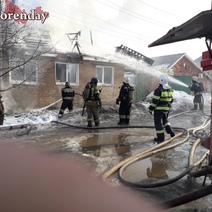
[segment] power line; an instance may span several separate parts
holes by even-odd
[[[98,0],[94,0],[97,2],[107,6],[113,9],[117,10],[130,16],[133,17],[137,18],[142,20],[153,24],[156,25],[156,24],[166,28],[172,26],[165,23],[160,22],[156,20],[150,18],[142,15],[138,13],[131,11],[123,7],[119,9],[113,7]],[[118,5],[109,1],[106,1],[112,4],[113,5],[120,7],[120,5]],[[125,11],[122,11],[123,10]]]
[[[182,17],[171,13],[166,11],[153,6],[143,2],[144,1],[138,0],[137,1],[145,5],[157,10],[167,14],[178,18],[186,20],[185,19],[185,18]]]

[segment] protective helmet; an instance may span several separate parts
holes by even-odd
[[[129,78],[128,77],[124,77],[123,82],[125,83],[129,83]]]
[[[162,85],[164,89],[169,89],[170,87],[168,84],[169,80],[168,76],[164,74],[163,74],[159,76],[159,84],[161,84]]]
[[[168,84],[169,80],[168,76],[163,74],[164,75],[160,75],[159,80],[159,84],[165,85],[163,84]]]
[[[197,76],[193,76],[192,79],[192,80],[197,82],[198,81],[198,77]]]
[[[95,77],[93,77],[90,82],[92,84],[97,85],[98,81],[99,80]]]
[[[70,83],[68,82],[66,82],[65,85],[66,87],[70,87]]]

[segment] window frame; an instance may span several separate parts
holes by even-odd
[[[13,84],[19,84],[21,83],[26,84],[33,85],[37,84],[38,72],[38,61],[36,60],[32,60],[35,61],[35,80],[33,81],[29,81],[25,78],[27,78],[27,72],[26,74],[25,66],[29,65],[31,60],[29,61],[25,64],[20,66],[21,67],[19,68],[24,67],[24,76],[23,80],[16,80],[12,78],[12,72],[16,70],[17,68],[14,69],[10,71],[10,75],[9,73],[10,79],[10,83]],[[10,65],[14,63],[15,64],[14,66],[18,65],[17,62],[18,64],[18,60],[16,61],[12,61],[11,60]],[[12,68],[12,66],[9,67]],[[25,62],[20,62],[23,63]]]
[[[59,62],[55,62],[55,81],[56,85],[64,85],[64,83],[68,81],[69,82],[71,86],[72,85],[77,86],[79,85],[79,64],[77,63],[71,63]],[[66,71],[65,82],[61,82],[57,81],[57,71],[56,67],[57,69],[57,64],[62,64],[66,65]],[[77,66],[76,69],[76,76],[75,83],[69,81],[68,80],[68,75],[69,65],[73,65]]]
[[[101,68],[103,73],[102,76],[102,82],[98,82],[98,85],[103,86],[108,86],[109,87],[114,86],[114,67],[110,66],[106,66],[98,65],[96,67],[96,78],[97,76],[97,69],[100,68]],[[106,68],[111,68],[112,74],[111,79],[111,83],[109,84],[104,82],[104,78],[105,74],[104,75],[105,69]],[[99,80],[98,77],[97,79]]]

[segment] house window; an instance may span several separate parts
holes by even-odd
[[[26,84],[32,84],[36,83],[37,75],[37,61],[35,60],[30,60],[30,61],[23,65],[21,65],[25,62],[18,61],[14,61],[10,63],[11,75],[11,83],[15,84],[19,84],[24,82]]]
[[[136,86],[136,74],[132,72],[128,72],[128,71],[124,73],[124,77],[128,77],[129,79],[129,84],[132,86]]]
[[[96,71],[96,75],[98,80],[98,84],[109,86],[112,86],[113,84],[114,68],[112,67],[97,66]]]
[[[69,83],[73,85],[77,85],[79,80],[78,78],[79,70],[79,66],[78,64],[62,63],[56,63],[56,84],[63,84],[68,81]]]

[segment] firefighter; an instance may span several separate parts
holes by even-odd
[[[132,103],[133,95],[134,88],[133,87],[129,85],[129,78],[127,77],[125,77],[123,81],[123,85],[121,86],[118,98],[116,99],[116,103],[118,106],[120,102],[119,111],[119,120],[118,124],[121,125],[129,124],[130,120],[130,115]]]
[[[151,104],[150,103],[149,109],[150,115],[154,110],[154,123],[157,137],[153,138],[157,143],[161,143],[165,140],[164,127],[166,131],[172,137],[176,136],[169,122],[168,121],[168,116],[171,105],[173,101],[173,90],[168,84],[169,80],[168,76],[163,74],[159,78],[159,84],[158,88],[155,89]]]
[[[0,125],[3,125],[4,119],[4,105],[3,104],[2,97],[0,94]]]
[[[68,108],[68,109],[70,113],[73,109],[73,102],[75,94],[75,92],[72,87],[71,87],[69,82],[67,82],[66,81],[65,86],[61,91],[62,99],[62,103],[61,108],[60,108],[58,117],[62,117],[66,108]]]
[[[85,105],[87,113],[87,123],[88,121],[87,127],[92,127],[92,123],[94,120],[95,126],[99,126],[100,122],[99,117],[99,108],[103,107],[102,106],[100,95],[100,92],[97,87],[98,81],[96,77],[93,77],[89,83],[87,83],[83,92],[83,98],[85,102]]]
[[[204,88],[202,82],[198,82],[198,78],[197,76],[193,76],[192,78],[192,82],[189,88],[190,88],[190,89],[194,94],[194,100],[193,98],[194,107],[193,109],[190,110],[198,110],[198,108],[203,111],[203,98],[202,94],[204,90]]]

